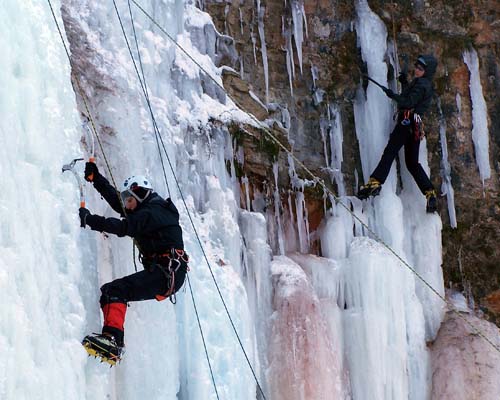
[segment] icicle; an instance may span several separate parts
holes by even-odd
[[[340,112],[336,104],[328,107],[331,110],[333,118],[332,120],[333,124],[329,130],[329,134],[331,151],[331,158],[330,167],[333,173],[338,190],[338,196],[345,196],[346,192],[344,182],[344,178],[341,169],[343,158],[343,130]]]
[[[228,31],[227,20],[227,16],[229,12],[230,7],[229,4],[226,4],[224,12],[224,19],[225,17],[224,23],[225,29],[225,33],[228,34],[229,30]]]
[[[291,8],[293,29],[293,33],[295,41],[298,60],[301,74],[302,74],[302,44],[304,40],[303,34],[305,29],[307,38],[307,24],[304,10],[304,6],[302,1],[292,0],[291,4]]]
[[[285,40],[286,62],[287,69],[289,80],[291,95],[293,98],[293,80],[295,76],[295,68],[293,59],[292,34],[289,28],[285,24],[285,18],[286,17],[282,16],[282,34]],[[291,22],[288,18],[288,26],[290,26]]]
[[[470,92],[472,112],[472,138],[475,150],[476,160],[483,185],[485,180],[490,178],[491,172],[489,157],[489,137],[487,115],[487,108],[483,93],[482,87],[480,79],[479,62],[477,53],[474,48],[463,53],[463,58],[470,71]]]
[[[320,120],[320,132],[323,144],[323,148],[325,160],[325,165],[326,169],[330,169],[330,165],[328,157],[328,150],[326,132],[328,132],[329,128],[329,120],[326,118],[322,117]]]
[[[278,180],[278,164],[276,161],[273,165],[273,172],[275,181],[274,198],[274,209],[275,217],[277,222],[278,230],[277,234],[278,236],[278,243],[280,255],[284,255],[285,253],[283,234],[283,230],[281,220],[280,206],[281,202],[279,191]]]
[[[260,0],[257,0],[257,9],[258,29],[261,45],[261,51],[263,64],[265,85],[266,94],[265,95],[265,101],[267,106],[269,101],[268,97],[269,91],[269,74],[268,67],[267,48],[264,29],[264,21],[265,7],[260,7]]]
[[[289,169],[289,173],[291,185],[295,190],[295,199],[296,221],[299,245],[299,251],[306,254],[309,250],[309,245],[310,241],[307,208],[305,203],[304,192],[305,184],[311,181],[305,181],[297,177],[294,165],[294,161],[290,154],[288,155]]]
[[[289,130],[291,126],[291,117],[289,112],[287,108],[281,108],[281,116],[282,116],[281,120],[283,127],[287,130]]]
[[[317,67],[311,63],[311,72],[313,84],[313,89],[316,89],[316,82],[319,78],[319,72]]]
[[[244,59],[242,54],[239,58],[240,62],[240,76],[242,80],[245,80],[244,67]]]
[[[448,211],[450,220],[450,226],[455,229],[457,226],[454,198],[454,191],[451,180],[451,167],[448,161],[448,155],[446,131],[447,125],[441,107],[441,102],[438,98],[439,122],[440,139],[442,152],[441,167],[441,175],[443,180],[441,192],[447,196]]]
[[[304,254],[309,252],[309,248],[308,241],[308,233],[306,217],[307,210],[305,208],[305,202],[304,195],[303,191],[296,191],[295,194],[296,216],[296,221],[299,243],[299,251]]]
[[[462,109],[461,97],[459,93],[457,92],[456,96],[457,114],[457,119],[459,124],[462,125],[461,115]]]
[[[247,176],[245,175],[246,176],[242,177],[241,181],[244,187],[245,192],[246,208],[247,211],[251,211],[250,195],[249,190],[249,181]]]
[[[243,16],[242,12],[241,7],[238,8],[239,12],[240,26],[240,32],[242,36],[244,34],[243,21]]]
[[[256,47],[256,37],[252,26],[250,26],[250,32],[253,49],[254,63],[256,66],[257,64]]]

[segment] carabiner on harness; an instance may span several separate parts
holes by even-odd
[[[411,110],[405,110],[403,115],[403,119],[402,119],[401,123],[403,126],[407,126],[411,124],[411,118],[410,120]]]

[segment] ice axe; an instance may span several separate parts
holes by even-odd
[[[83,187],[83,183],[81,178],[78,174],[74,169],[76,162],[85,160],[82,158],[77,158],[75,159],[74,159],[68,164],[63,165],[62,170],[63,174],[66,171],[71,171],[77,180],[79,186],[80,196],[80,206],[81,208],[85,208],[85,200]],[[85,227],[85,225],[81,223],[81,227]]]
[[[387,88],[365,74],[363,74],[363,77],[370,81],[382,89],[382,90],[386,91],[387,89]]]

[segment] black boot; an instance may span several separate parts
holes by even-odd
[[[426,209],[427,213],[432,213],[437,212],[437,198],[435,190],[427,190],[425,194],[427,200],[427,204]]]
[[[115,339],[112,335],[106,333],[102,334],[93,333],[93,334],[87,336],[83,339],[82,344],[86,350],[88,354],[96,357],[100,357],[102,361],[106,362],[112,366],[121,360],[121,355],[124,353],[123,346],[118,345]]]
[[[368,198],[373,196],[377,196],[380,192],[382,187],[381,183],[376,179],[372,177],[370,177],[370,178],[366,185],[361,186],[358,192],[357,196],[359,199],[364,200]]]

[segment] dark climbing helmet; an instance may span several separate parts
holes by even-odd
[[[428,55],[419,55],[415,63],[415,66],[419,65],[423,67],[426,73],[423,75],[431,80],[436,71],[438,62],[436,58],[431,54],[426,54]]]
[[[140,203],[145,200],[148,196],[153,190],[153,188],[148,178],[144,176],[140,175],[135,175],[137,176],[132,176],[126,179],[123,184],[121,193],[120,194],[123,201],[127,198],[132,196]]]

